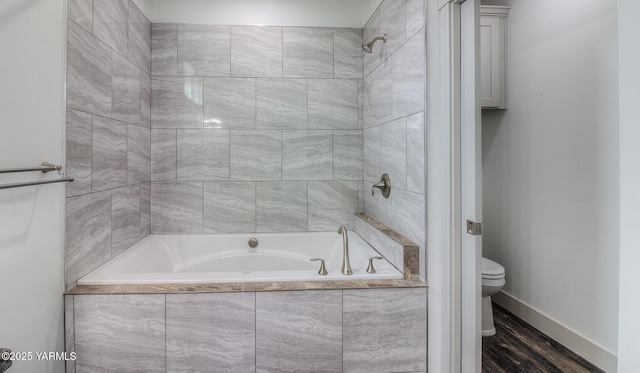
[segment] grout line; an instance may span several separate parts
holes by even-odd
[[[345,312],[344,307],[344,290],[340,290],[341,292],[342,309],[341,310],[341,340],[342,344],[341,355],[342,371],[344,371],[344,352],[345,348],[344,343],[344,316]]]
[[[167,294],[164,294],[164,327],[165,325],[164,332],[165,341],[164,348],[164,358],[165,356],[164,362],[165,366],[165,370],[166,372],[167,364]]]
[[[257,370],[257,330],[258,332],[257,315],[258,311],[257,304],[257,292],[253,292],[254,298],[254,372],[258,371]]]

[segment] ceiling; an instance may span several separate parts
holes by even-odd
[[[186,23],[193,24],[256,25],[299,26],[316,27],[345,27],[362,28],[381,2],[381,0],[134,0],[138,7],[142,10],[152,23]]]

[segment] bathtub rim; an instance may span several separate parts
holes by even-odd
[[[254,292],[279,291],[299,291],[332,290],[373,289],[406,288],[429,288],[428,284],[419,279],[410,279],[384,280],[347,280],[325,281],[297,281],[275,282],[249,282],[227,283],[179,284],[149,284],[107,285],[79,285],[75,283],[62,295],[96,295],[119,294],[123,295],[148,294],[174,294],[207,293]]]
[[[284,232],[216,234],[190,233],[183,234],[173,233],[156,233],[148,235],[126,250],[120,253],[75,281],[73,285],[86,286],[161,285],[180,284],[188,286],[211,283],[231,284],[264,282],[270,283],[315,282],[346,281],[350,280],[365,281],[370,279],[381,280],[399,280],[406,277],[402,269],[395,266],[392,261],[385,257],[383,268],[378,267],[378,272],[372,275],[364,272],[365,267],[354,268],[353,276],[345,276],[335,272],[335,267],[330,276],[320,276],[313,274],[308,273],[309,269],[286,271],[254,271],[246,276],[240,271],[218,272],[175,272],[168,268],[164,271],[152,271],[137,270],[120,272],[124,257],[139,260],[140,255],[149,252],[149,245],[159,245],[166,250],[172,251],[171,244],[177,244],[175,253],[184,253],[184,242],[195,242],[197,251],[201,239],[218,241],[224,245],[229,239],[234,240],[257,237],[261,239],[296,239],[296,237],[311,238],[317,235],[321,238],[332,237],[332,232],[324,231],[320,232]],[[350,230],[351,242],[364,249],[373,251],[364,257],[383,254],[355,231]],[[286,249],[282,251],[269,247],[259,250],[270,256],[274,255],[297,259],[308,257]],[[217,257],[224,258],[236,255],[236,246],[231,250],[222,250],[204,258],[208,260]],[[327,260],[336,261],[335,252],[339,248],[335,245],[330,256],[319,255]],[[245,248],[238,247],[238,255],[246,255]],[[110,267],[115,265],[116,272],[109,271]],[[191,266],[192,262],[177,264]],[[253,255],[255,249],[249,249],[250,255]],[[336,245],[342,240],[336,237]],[[160,262],[155,264],[163,265],[161,256]],[[103,280],[102,276],[111,277]],[[163,280],[162,275],[169,276]],[[340,264],[333,263],[334,267]]]

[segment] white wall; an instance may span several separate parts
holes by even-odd
[[[615,355],[617,350],[619,210],[617,34],[616,1],[541,0],[513,2],[508,21],[508,110],[485,113],[483,117],[484,215],[484,256],[496,260],[506,268],[505,296],[495,298],[545,333],[607,370],[615,369]]]
[[[0,4],[0,41],[3,51],[0,61],[0,118],[0,168],[28,167],[37,166],[44,161],[59,163],[63,161],[63,102],[64,0],[3,0]],[[0,347],[7,347],[20,352],[64,351],[63,318],[63,187],[60,183],[35,187],[0,190]],[[32,372],[64,372],[64,361],[37,361],[34,354],[31,362],[15,361],[9,371]],[[58,177],[52,174],[30,173],[21,175],[0,175],[0,183]]]
[[[618,353],[618,371],[623,373],[640,371],[640,338],[640,324],[637,319],[640,312],[640,293],[637,287],[640,282],[640,272],[638,266],[640,255],[637,232],[640,219],[640,197],[637,192],[640,188],[640,169],[637,164],[640,157],[640,108],[638,104],[640,100],[640,51],[637,46],[640,35],[640,3],[636,0],[618,0],[620,103],[620,285]]]
[[[325,27],[345,27],[362,28],[382,0],[276,0],[270,1],[254,0],[134,0],[152,23],[182,23],[205,24],[262,25]]]

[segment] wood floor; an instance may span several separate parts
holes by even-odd
[[[483,373],[512,373],[525,372],[529,373],[540,372],[558,372],[565,373],[598,372],[602,371],[568,349],[494,303],[494,315],[496,331],[496,335],[492,337],[484,337],[482,349]]]

